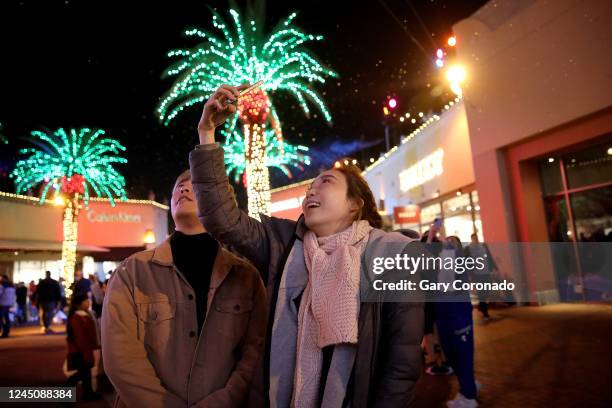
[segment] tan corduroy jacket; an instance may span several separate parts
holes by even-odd
[[[102,352],[106,371],[117,392],[116,407],[242,407],[252,378],[254,367],[262,352],[266,323],[266,302],[264,288],[258,273],[249,263],[220,247],[213,268],[208,296],[206,317],[201,334],[197,333],[197,320],[194,290],[173,263],[169,239],[153,250],[140,252],[123,261],[110,280],[104,302],[102,318]]]

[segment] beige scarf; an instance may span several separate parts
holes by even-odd
[[[304,255],[309,278],[300,303],[298,319],[298,335],[293,396],[292,406],[298,408],[317,407],[322,365],[322,348],[329,345],[343,344],[358,344],[359,291],[361,256],[367,242],[369,234],[372,228],[367,221],[361,220],[355,222],[346,230],[328,237],[318,238],[311,230],[304,235]]]

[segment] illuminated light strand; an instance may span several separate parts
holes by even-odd
[[[432,124],[440,120],[442,117],[436,114],[429,118],[417,128],[412,132],[401,140],[402,145],[413,139],[416,136],[422,131]],[[376,167],[381,164],[392,154],[400,147],[398,146],[394,146],[382,156],[365,168],[362,174],[365,175]],[[448,111],[454,107],[462,98],[461,96],[457,96],[454,100],[445,105],[444,111]]]
[[[263,90],[287,90],[300,100],[300,93],[306,93],[323,114],[327,121],[331,121],[331,116],[321,97],[311,86],[313,82],[325,83],[324,76],[337,77],[334,71],[325,67],[306,50],[299,47],[310,41],[322,41],[324,36],[307,34],[296,28],[288,27],[297,14],[293,13],[287,18],[281,28],[269,35],[267,39],[261,40],[259,36],[251,35],[257,29],[255,21],[249,21],[250,30],[245,31],[240,15],[236,10],[229,10],[234,25],[231,31],[218,13],[213,11],[213,26],[221,32],[223,39],[214,36],[204,30],[192,29],[184,31],[187,36],[196,36],[207,40],[201,47],[191,50],[171,50],[167,56],[181,58],[165,72],[167,76],[178,76],[175,83],[159,104],[157,111],[160,120],[167,124],[184,109],[208,98],[211,92],[223,83],[237,84],[247,82],[253,83],[260,79],[264,80]],[[306,113],[305,104],[299,103]]]
[[[169,206],[150,200],[127,199],[123,200],[118,200],[123,204],[148,205],[152,205],[158,208],[165,210],[169,210]],[[0,197],[4,197],[13,199],[29,201],[33,204],[37,204],[40,202],[40,198],[36,197],[6,192],[0,191]],[[90,197],[89,202],[110,202],[109,198],[97,197]],[[45,201],[42,205],[48,205],[52,206],[56,204],[49,201]]]
[[[222,133],[225,137],[224,148],[226,153],[225,162],[229,173],[234,172],[237,179],[244,173],[249,194],[249,213],[256,218],[259,213],[269,214],[270,202],[269,167],[277,167],[290,178],[289,165],[303,169],[302,165],[311,164],[305,146],[294,146],[284,142],[279,118],[267,92],[284,91],[295,97],[304,113],[310,115],[310,105],[314,105],[323,115],[326,121],[330,122],[332,117],[323,99],[315,89],[313,85],[325,83],[326,77],[337,77],[337,73],[321,64],[305,47],[306,43],[323,40],[323,36],[308,34],[291,25],[298,13],[291,13],[276,30],[265,36],[259,35],[256,20],[243,20],[237,10],[229,9],[231,26],[214,10],[212,23],[217,35],[196,28],[184,31],[186,36],[205,40],[195,49],[179,49],[168,52],[168,56],[177,60],[164,72],[166,76],[173,76],[176,80],[157,106],[157,116],[167,126],[178,114],[191,106],[202,103],[222,84],[238,84],[263,80],[263,86],[239,99],[238,117],[228,121]],[[238,118],[243,126],[237,126]]]
[[[78,238],[78,227],[79,195],[75,194],[74,198],[68,202],[64,209],[63,228],[64,235],[62,245],[62,254],[63,276],[66,281],[66,295],[69,299],[71,295],[70,284],[72,283],[75,270]]]

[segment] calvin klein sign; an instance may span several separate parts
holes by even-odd
[[[88,221],[92,222],[103,223],[140,223],[142,222],[140,214],[131,214],[122,212],[116,213],[99,213],[92,210],[87,212],[87,217]]]

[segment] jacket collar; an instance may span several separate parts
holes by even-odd
[[[224,280],[234,264],[238,263],[237,262],[233,255],[220,244],[213,266],[210,284],[211,289],[219,287]],[[164,266],[176,269],[172,256],[172,252],[170,242],[173,234],[172,234],[153,250],[151,262]]]
[[[164,266],[173,267],[174,265],[173,261],[171,248],[170,243],[171,238],[173,234],[166,238],[161,244],[154,248],[153,253],[151,260],[154,263]]]

